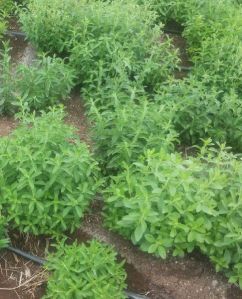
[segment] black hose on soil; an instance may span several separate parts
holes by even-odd
[[[148,299],[148,297],[142,295],[136,294],[132,292],[127,291],[125,292],[129,299]]]
[[[35,256],[34,256],[19,249],[17,249],[11,246],[8,246],[7,249],[12,252],[25,258],[33,261],[34,262],[39,263],[37,264],[42,265],[47,261],[39,257]]]
[[[34,256],[19,249],[15,248],[11,246],[8,246],[7,249],[12,252],[16,254],[32,261],[40,265],[44,265],[46,262],[46,260],[36,256]],[[125,292],[129,299],[149,299],[148,297],[133,293],[134,292],[125,291]]]
[[[21,37],[25,38],[26,36],[26,34],[22,32],[13,31],[9,30],[8,30],[3,33],[6,35],[20,37]]]

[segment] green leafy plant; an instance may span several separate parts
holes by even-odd
[[[9,241],[8,240],[6,236],[6,220],[1,214],[0,217],[0,249],[5,248],[7,245]]]
[[[75,74],[74,70],[61,59],[56,57],[52,58],[44,56],[38,60],[30,67],[24,64],[17,66],[16,72],[15,91],[19,98],[24,98],[28,105],[31,110],[35,109],[40,110],[59,103],[67,98],[71,90],[74,85]]]
[[[222,91],[228,91],[231,89],[235,89],[238,93],[242,93],[242,82],[241,78],[242,70],[242,48],[241,36],[231,38],[230,34],[224,37],[218,38],[211,37],[206,39],[201,45],[202,49],[193,59],[195,66],[193,73],[197,78],[197,80],[203,80],[209,87],[214,86],[218,89]]]
[[[28,38],[40,48],[56,53],[70,55],[70,62],[77,71],[80,80],[85,86],[94,85],[99,86],[107,83],[109,79],[117,76],[126,77],[130,80],[141,82],[148,89],[154,89],[156,85],[165,80],[171,75],[178,62],[177,53],[173,47],[169,38],[164,39],[161,43],[161,25],[155,25],[156,15],[145,6],[141,8],[133,1],[115,1],[106,3],[101,1],[53,1],[42,0],[40,1],[32,0],[29,5],[28,10],[24,11],[20,17],[24,30],[27,34]]]
[[[174,129],[171,121],[174,117],[171,110],[167,110],[165,106],[154,103],[149,103],[144,97],[139,104],[135,103],[131,100],[127,101],[126,106],[116,100],[113,111],[108,109],[101,112],[98,110],[94,103],[90,108],[91,119],[95,120],[95,125],[93,129],[93,137],[96,148],[96,153],[105,172],[110,173],[116,172],[121,169],[124,163],[130,163],[136,161],[140,155],[142,155],[145,150],[154,148],[158,150],[162,147],[168,150],[174,150],[174,144],[177,139],[177,134]],[[113,103],[115,103],[115,96],[113,99]]]
[[[0,12],[4,13],[7,14],[5,13],[10,13],[14,7],[15,1],[11,0],[0,0]]]
[[[2,16],[0,14],[0,40],[3,36],[4,32],[6,29],[6,22]]]
[[[2,38],[5,31],[6,31],[7,27],[8,20],[11,12],[13,12],[13,10],[15,6],[15,2],[12,0],[0,0],[0,39]]]
[[[112,184],[107,189],[105,195],[105,207],[106,225],[130,239],[143,250],[164,258],[170,253],[181,256],[186,252],[190,252],[197,248],[207,255],[216,266],[216,270],[224,270],[229,277],[231,282],[239,281],[241,286],[242,279],[241,272],[241,255],[242,249],[241,236],[241,203],[240,180],[242,169],[241,160],[228,153],[223,145],[217,152],[209,145],[211,141],[207,140],[197,157],[185,159],[179,154],[169,154],[163,150],[158,153],[149,150],[144,157],[131,165],[126,165],[126,169],[114,178]]]
[[[222,92],[215,87],[208,87],[204,81],[198,81],[196,77],[190,76],[189,78],[175,81],[167,86],[163,86],[158,94],[156,95],[155,100],[157,103],[161,103],[167,108],[171,109],[172,112],[170,121],[179,135],[179,138],[182,144],[191,145],[196,145],[201,144],[201,140],[209,137],[221,143],[225,142],[232,147],[234,151],[241,152],[242,146],[241,139],[242,125],[241,111],[242,105],[238,93],[233,90],[227,93]]]
[[[33,65],[18,64],[14,70],[11,64],[10,49],[8,43],[4,43],[4,47],[0,54],[1,58],[0,63],[0,71],[1,69],[0,78],[0,114],[11,114],[19,110],[20,100],[28,104],[29,110],[38,110],[45,109],[59,103],[68,97],[72,87],[74,86],[75,75],[75,71],[60,58],[44,56],[33,62]],[[11,80],[14,74],[15,80]]]
[[[67,246],[62,244],[58,246],[57,252],[49,257],[46,268],[53,273],[48,280],[47,293],[44,297],[46,299],[50,298],[53,299],[72,299],[76,298],[81,299],[114,299],[112,298],[122,299],[126,298],[124,291],[126,284],[125,285],[126,274],[123,268],[123,263],[118,263],[116,259],[116,253],[112,248],[96,241],[92,241],[87,245],[79,245],[75,244]]]
[[[14,90],[14,80],[12,80],[11,66],[10,61],[11,60],[10,53],[10,49],[8,45],[8,43],[3,43],[3,50],[0,51],[0,114],[13,113],[15,100],[13,92]]]
[[[75,0],[69,0],[65,1],[55,0],[51,1],[43,0],[38,1],[36,0],[29,0],[27,7],[20,11],[20,21],[22,24],[23,31],[26,32],[28,38],[37,48],[41,49],[45,52],[62,53],[69,51],[71,44],[68,45],[73,35],[73,29],[82,21],[80,17],[80,6],[83,1]]]
[[[21,231],[31,233],[36,235],[41,234],[51,234],[56,235],[64,231],[68,230],[72,231],[80,225],[80,221],[96,193],[100,182],[98,178],[98,168],[96,163],[89,152],[86,145],[80,142],[78,136],[74,134],[74,128],[64,124],[63,121],[64,115],[63,110],[53,108],[47,113],[42,113],[41,117],[24,118],[24,123],[9,136],[0,139],[0,179],[1,185],[0,196],[4,214],[11,223],[12,227],[16,228]]]

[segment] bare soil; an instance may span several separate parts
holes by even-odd
[[[91,145],[90,130],[88,121],[85,115],[85,109],[82,101],[80,97],[80,91],[78,90],[74,90],[71,95],[70,99],[66,102],[66,107],[67,113],[66,122],[71,125],[75,127],[77,130],[78,135],[79,135],[81,140],[85,142],[89,145]]]

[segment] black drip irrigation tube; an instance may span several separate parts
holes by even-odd
[[[9,30],[7,30],[3,33],[6,35],[10,36],[21,37],[26,38],[26,34],[22,32],[15,31]]]
[[[14,253],[25,258],[30,260],[42,266],[46,263],[46,260],[28,253],[16,248],[12,247],[13,246],[8,246],[7,249],[13,253]],[[125,292],[129,299],[150,299],[146,296],[140,295],[126,290]]]

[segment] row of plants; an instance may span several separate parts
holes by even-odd
[[[57,239],[55,253],[47,255],[47,261],[44,267],[54,274],[49,277],[45,298],[72,298],[98,299],[127,298],[124,291],[126,284],[126,274],[123,267],[123,262],[117,262],[116,252],[109,246],[93,241],[88,244],[79,245],[75,243],[71,245],[66,245],[64,236],[66,231],[71,232],[80,227],[81,222],[102,182],[97,163],[85,144],[81,142],[73,127],[65,124],[63,120],[65,115],[63,107],[56,107],[47,112],[42,112],[40,116],[32,115],[23,109],[18,115],[21,122],[18,128],[9,136],[0,138],[0,179],[1,189],[0,248],[8,246],[7,228],[16,229],[21,232],[34,235],[48,235]]]
[[[60,58],[43,55],[36,59],[31,66],[21,63],[15,66],[11,63],[10,48],[8,43],[3,43],[3,48],[0,52],[0,85],[1,83],[0,94],[1,99],[0,104],[0,114],[13,114],[19,111],[23,105],[31,111],[45,109],[56,104],[60,103],[68,97],[71,90],[74,85],[75,77],[75,71]],[[14,76],[15,80],[12,80],[12,76]]]
[[[110,184],[104,193],[106,225],[115,230],[139,245],[141,249],[165,258],[167,254],[182,255],[197,248],[209,256],[219,270],[224,269],[232,282],[241,281],[240,252],[240,189],[239,185],[241,162],[239,157],[229,153],[227,148],[217,145],[209,146],[206,140],[204,146],[196,151],[196,157],[184,158],[174,151],[179,143],[200,144],[200,139],[210,136],[217,141],[226,142],[233,147],[233,151],[241,151],[240,138],[240,69],[236,66],[240,59],[239,6],[232,1],[222,0],[215,5],[209,1],[150,1],[147,5],[138,1],[114,1],[110,2],[94,1],[55,1],[51,2],[31,0],[27,10],[20,14],[21,21],[29,39],[39,48],[50,53],[68,57],[70,65],[76,70],[87,105],[89,116],[94,124],[94,138],[97,157]],[[182,82],[173,79],[173,70],[178,67],[179,59],[168,38],[162,37],[159,19],[165,20],[174,19],[185,25],[184,35],[188,41],[190,53],[195,66],[191,76]]]
[[[62,240],[67,231],[72,232],[79,227],[83,218],[102,183],[99,167],[88,147],[81,142],[74,128],[64,123],[65,113],[62,106],[54,106],[67,98],[72,88],[80,78],[80,74],[77,68],[73,68],[73,63],[69,63],[62,57],[51,56],[47,53],[43,53],[30,65],[22,64],[12,65],[10,50],[8,43],[3,43],[0,64],[0,111],[2,115],[15,114],[20,122],[18,128],[8,136],[0,138],[0,182],[1,186],[0,195],[1,199],[0,206],[1,213],[0,224],[0,248],[8,246],[7,229],[11,228],[28,234],[39,235],[49,235],[57,240],[55,253],[47,257],[46,269],[54,274],[49,277],[45,298],[83,298],[87,299],[102,298],[127,298],[125,291],[126,285],[126,274],[123,267],[123,263],[118,262],[114,250],[109,246],[93,241],[86,245],[66,245]]]
[[[187,39],[191,56],[194,63],[194,74],[200,79],[204,80],[205,84],[209,86],[217,86],[219,90],[228,91],[232,88],[241,94],[241,69],[240,67],[242,58],[241,53],[242,46],[241,39],[241,20],[240,16],[242,11],[240,6],[232,3],[235,1],[222,0],[218,3],[207,1],[200,7],[193,5],[192,14],[190,9],[187,9],[188,14],[185,16],[183,24],[185,25],[184,36]],[[196,13],[194,11],[199,8]]]
[[[224,271],[232,283],[239,281],[240,287],[242,287],[241,269],[241,254],[242,250],[241,239],[241,187],[240,187],[242,164],[233,154],[229,154],[223,144],[217,152],[209,143],[212,141],[207,140],[196,157],[183,158],[181,154],[175,153],[167,153],[163,148],[160,152],[148,150],[137,162],[125,165],[124,170],[114,177],[110,185],[105,192],[105,217],[106,225],[130,239],[143,250],[161,257],[165,258],[171,254],[175,256],[182,256],[186,253],[198,249],[210,258],[215,265],[217,271]]]
[[[1,0],[0,3],[0,39],[2,38],[5,31],[7,27],[7,22],[10,14],[14,6],[14,1],[12,0]]]
[[[240,220],[240,189],[239,185],[241,162],[238,156],[231,154],[225,146],[211,145],[209,139],[202,148],[195,148],[196,157],[183,158],[176,150],[180,143],[189,145],[200,144],[202,138],[212,137],[215,141],[226,142],[233,147],[233,151],[241,152],[241,139],[240,69],[235,66],[240,60],[239,6],[232,1],[222,0],[214,6],[210,1],[199,2],[195,0],[170,2],[152,0],[145,4],[140,1],[120,1],[30,0],[28,6],[20,11],[20,20],[29,40],[40,50],[53,58],[46,56],[31,68],[20,66],[16,73],[19,83],[7,90],[5,98],[17,97],[20,106],[28,110],[44,108],[57,102],[62,96],[66,97],[74,83],[80,84],[93,128],[94,149],[103,174],[107,179],[107,187],[103,194],[105,201],[105,225],[130,239],[142,249],[164,258],[169,254],[180,255],[198,248],[211,259],[219,270],[225,270],[231,282],[242,282]],[[100,184],[97,166],[84,145],[79,145],[77,138],[65,133],[66,129],[63,125],[63,113],[51,111],[28,121],[10,137],[3,139],[3,154],[1,180],[4,187],[2,193],[2,213],[13,226],[25,232],[58,234],[76,228]],[[170,39],[161,34],[162,26],[158,21],[174,19],[185,25],[184,35],[188,41],[190,53],[195,66],[191,75],[183,81],[175,80],[172,73],[179,67],[178,52],[173,47]],[[69,298],[103,298],[109,298],[104,287],[98,288],[98,280],[93,283],[84,289],[80,286],[79,275],[72,275],[64,289],[56,280],[66,278],[66,274],[59,271],[50,282],[47,298],[62,298],[64,291],[69,292]],[[8,87],[10,70],[9,57],[7,50],[3,53],[6,78],[3,86]],[[61,256],[74,251],[68,247],[56,257],[54,270],[60,269]],[[94,245],[96,252],[100,251],[99,245]],[[31,130],[29,137],[25,135],[26,130]],[[74,245],[76,251],[83,251]],[[121,282],[123,276],[117,275]]]

